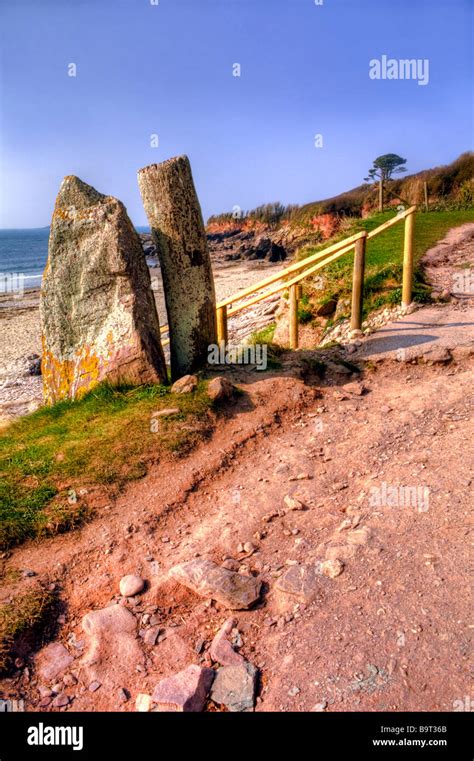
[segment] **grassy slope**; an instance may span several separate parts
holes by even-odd
[[[365,314],[387,303],[398,303],[401,298],[404,223],[402,222],[372,239],[367,244],[364,298],[364,310]],[[416,214],[414,244],[414,256],[416,265],[424,253],[438,241],[443,238],[449,229],[467,222],[474,221],[474,210],[452,210]],[[322,289],[316,291],[313,278],[303,282],[304,289],[310,297],[311,302],[315,304],[323,303],[332,297],[348,298],[351,294],[353,253],[350,253],[320,271],[324,281]],[[361,229],[370,231],[393,216],[393,211],[375,215],[363,220],[355,220],[349,229],[333,240],[346,237]],[[420,268],[416,266],[414,295],[415,299],[422,301],[428,298],[429,291],[424,284]],[[304,255],[308,256],[330,245],[332,239],[319,246],[305,249]]]
[[[209,399],[202,384],[194,394],[173,395],[163,386],[114,389],[101,386],[78,402],[63,402],[44,408],[13,423],[0,438],[0,547],[4,548],[28,538],[67,529],[84,519],[88,512],[87,495],[80,495],[80,490],[96,484],[118,486],[145,473],[149,462],[174,453],[182,454],[207,435],[212,427]],[[171,407],[179,408],[179,414],[159,419],[159,429],[153,433],[151,424],[152,412]]]

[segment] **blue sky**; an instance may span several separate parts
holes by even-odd
[[[156,6],[149,0],[0,0],[0,227],[30,227],[48,225],[61,178],[70,173],[123,201],[136,225],[147,224],[135,179],[138,168],[185,152],[190,158],[204,216],[241,206],[244,210],[264,202],[302,203],[330,196],[361,183],[374,157],[391,151],[406,157],[408,172],[448,162],[472,146],[472,72],[469,56],[470,0],[324,0],[320,7],[312,0],[160,0]],[[369,60],[382,57],[429,59],[429,84],[422,87],[415,81],[369,79]],[[323,134],[323,148],[314,147],[314,134]],[[77,64],[77,77],[67,76],[69,63]],[[241,64],[241,77],[232,76],[233,63]],[[159,148],[149,145],[152,134],[159,135]]]

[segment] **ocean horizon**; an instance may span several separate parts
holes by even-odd
[[[50,226],[38,228],[6,228],[0,229],[0,293],[4,292],[8,287],[9,278],[13,278],[17,282],[20,278],[24,288],[40,287],[44,269],[47,261],[49,232]],[[149,232],[149,227],[139,226],[135,229],[140,233]]]

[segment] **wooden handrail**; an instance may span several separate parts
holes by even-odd
[[[227,306],[255,292],[260,290],[267,285],[269,285],[293,273],[305,268],[314,261],[318,260],[333,252],[344,248],[366,234],[364,231],[336,243],[324,250],[291,265],[285,269],[271,275],[255,284],[250,286],[223,300],[216,305],[216,308]]]
[[[227,318],[279,292],[293,287],[303,279],[335,260],[341,257],[357,246],[359,241],[366,241],[376,236],[407,217],[416,211],[416,204],[371,231],[362,231],[332,245],[325,249],[287,267],[221,301],[216,304],[218,323],[221,327],[220,333],[224,333],[226,341],[226,324]],[[228,306],[256,293],[254,297],[235,307],[227,310]],[[285,281],[262,293],[257,293],[267,286],[276,283],[281,280]],[[169,333],[169,328],[167,324],[160,327],[161,334]],[[411,296],[408,292],[408,278],[405,278],[405,297]],[[413,236],[411,222],[408,229],[408,239]],[[170,344],[169,338],[162,341],[163,346]],[[284,279],[294,273],[299,273],[288,280]],[[406,235],[405,248],[407,248]]]

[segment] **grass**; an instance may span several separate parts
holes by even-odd
[[[212,404],[206,393],[205,386],[202,382],[193,394],[171,394],[165,386],[121,387],[99,386],[79,401],[64,401],[50,407],[45,407],[13,423],[0,437],[0,548],[6,548],[30,538],[59,532],[73,527],[84,520],[91,512],[86,497],[80,492],[97,485],[111,489],[118,489],[127,481],[144,476],[149,464],[164,457],[183,454],[208,435],[212,427],[210,411]],[[152,414],[161,408],[179,408],[179,414],[152,419]]]
[[[40,630],[47,621],[49,614],[54,603],[54,598],[52,594],[41,588],[36,589],[16,597],[13,601],[0,607],[0,674],[7,672],[10,667],[16,644],[22,636],[32,637]]]
[[[400,303],[401,294],[404,223],[400,222],[367,242],[364,290],[364,316],[384,305]],[[423,254],[445,236],[449,229],[470,221],[474,221],[474,210],[446,210],[426,213],[419,212],[416,216],[414,238],[414,258],[415,264],[413,296],[415,301],[429,301],[430,290],[424,281],[419,262]],[[310,296],[311,302],[319,306],[331,298],[347,298],[351,295],[352,277],[353,253],[349,253],[320,271],[323,278],[323,288],[313,289],[310,281],[305,281],[305,290]],[[393,211],[378,214],[366,219],[355,220],[350,228],[336,238],[317,247],[305,249],[304,255],[308,256],[326,247],[337,240],[347,237],[356,232],[364,229],[369,232],[393,216]]]

